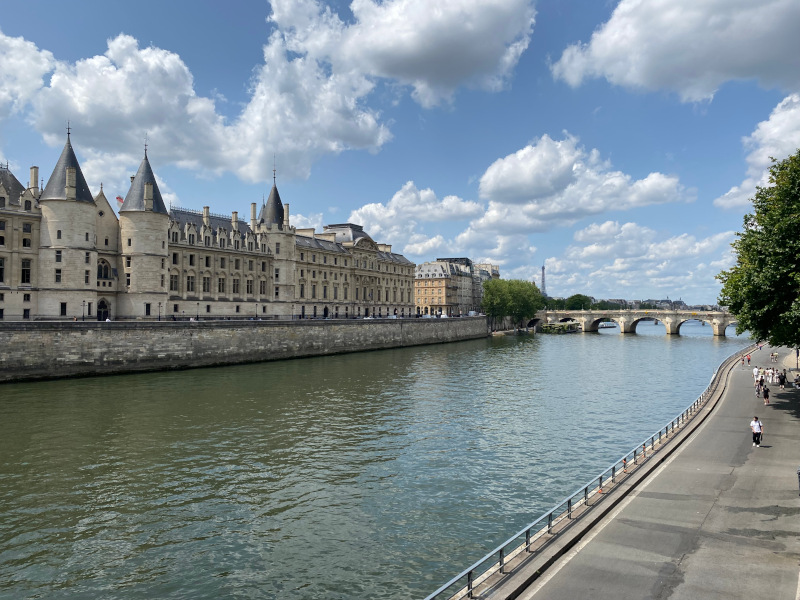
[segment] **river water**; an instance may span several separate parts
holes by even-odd
[[[521,336],[230,367],[0,386],[0,598],[120,598],[398,599],[422,598],[587,481],[690,404],[705,387],[719,362],[749,342],[741,337],[713,338],[709,326],[685,323],[679,336],[665,336],[663,327],[643,323],[635,335],[619,335],[615,328],[595,334]]]

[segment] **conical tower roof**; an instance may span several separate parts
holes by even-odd
[[[263,206],[259,215],[259,223],[269,225],[277,224],[279,229],[283,229],[284,219],[284,209],[276,185],[273,185],[267,203]]]
[[[152,211],[158,213],[169,214],[164,203],[148,158],[146,152],[144,158],[132,182],[129,190],[122,205],[118,212],[135,211],[145,211],[145,185],[151,182],[153,190],[153,207]]]
[[[66,143],[58,161],[39,200],[39,201],[54,200],[66,200],[67,168],[75,168],[75,173],[76,201],[94,204],[94,201],[72,147],[69,132]]]

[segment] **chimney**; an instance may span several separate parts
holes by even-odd
[[[289,204],[285,202],[284,207],[284,227],[285,229],[289,229],[290,225],[289,216]]]
[[[251,203],[251,209],[250,228],[254,233],[256,229],[257,217],[257,203]]]
[[[73,167],[68,167],[66,170],[66,178],[65,195],[67,200],[76,200],[76,169]]]
[[[204,206],[203,209],[203,223],[205,227],[210,227],[210,207],[208,206]]]
[[[233,210],[232,214],[232,218],[231,222],[233,231],[238,231],[238,212]]]
[[[34,191],[35,195],[38,191],[39,170],[38,166],[32,166],[30,169],[30,186]]]
[[[144,196],[144,203],[146,211],[153,211],[153,184],[150,182],[145,183]]]

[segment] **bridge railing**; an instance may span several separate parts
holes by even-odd
[[[507,576],[506,568],[511,560],[518,559],[524,553],[532,555],[541,550],[571,522],[587,513],[593,505],[592,500],[599,500],[605,488],[609,488],[624,480],[640,465],[658,450],[690,421],[717,391],[722,381],[721,372],[743,355],[756,349],[757,343],[746,348],[738,350],[726,358],[715,371],[706,389],[687,408],[661,428],[625,454],[598,475],[554,506],[550,510],[522,529],[425,598],[425,600],[433,600],[446,597],[450,600],[474,598],[475,589],[493,575]]]

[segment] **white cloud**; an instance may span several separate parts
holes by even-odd
[[[609,20],[594,32],[589,43],[568,46],[552,68],[553,75],[576,88],[587,78],[605,78],[615,85],[648,90],[666,89],[676,91],[685,102],[711,99],[718,88],[726,81],[756,79],[761,85],[794,91],[800,89],[800,54],[797,50],[797,27],[800,22],[800,4],[795,0],[703,0],[621,0]]]
[[[418,224],[422,222],[433,222],[465,220],[481,214],[482,206],[476,202],[463,200],[455,196],[447,196],[440,201],[430,188],[419,190],[412,181],[408,181],[386,204],[374,203],[365,205],[351,212],[349,221],[363,225],[375,240],[392,240],[393,244],[400,246],[411,244],[410,248],[430,246],[431,242],[412,239],[417,230]]]
[[[55,62],[50,52],[39,50],[36,45],[19,37],[9,37],[0,33],[0,96],[0,118],[6,117],[12,112],[19,111],[36,93],[43,85],[44,76],[53,69]]]
[[[675,293],[678,289],[684,298],[709,301],[718,294],[719,287],[713,276],[731,264],[730,242],[734,239],[734,233],[729,231],[715,234],[699,239],[687,233],[666,237],[661,233],[635,223],[620,224],[612,221],[593,224],[573,234],[575,241],[580,243],[569,246],[560,257],[546,259],[548,290],[552,295],[567,296],[576,293],[588,293],[598,298],[656,296]]]
[[[459,86],[469,86],[492,90],[501,89],[530,41],[535,13],[530,0],[439,0],[433,5],[427,0],[355,0],[349,5],[355,21],[347,25],[327,7],[314,0],[273,0],[272,20],[283,30],[289,49],[315,59],[329,61],[336,73],[359,73],[365,76],[390,80],[413,88],[412,96],[423,106],[430,107],[450,98]]]
[[[495,161],[480,179],[480,196],[489,200],[489,207],[483,217],[473,224],[476,229],[523,232],[542,231],[551,227],[569,225],[583,217],[613,210],[625,210],[660,203],[693,201],[694,190],[686,190],[675,177],[653,172],[643,179],[635,180],[628,174],[611,170],[609,163],[601,160],[598,150],[585,151],[574,136],[566,134],[564,140],[556,141],[545,135],[515,153]]]
[[[290,225],[299,229],[312,228],[316,231],[322,231],[324,223],[322,213],[313,213],[306,216],[298,213],[294,215],[290,215]]]
[[[768,170],[773,158],[780,160],[800,150],[800,94],[792,94],[783,99],[773,110],[769,118],[759,123],[751,135],[743,139],[744,146],[751,150],[746,159],[748,164],[747,176],[740,185],[732,187],[726,194],[714,200],[715,205],[722,208],[733,209],[749,206],[758,186],[769,186]]]

